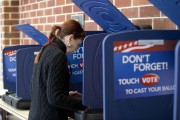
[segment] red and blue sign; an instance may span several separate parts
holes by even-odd
[[[174,51],[177,41],[171,40],[139,40],[133,41],[115,41],[114,44],[114,96],[116,100],[120,99],[133,98],[164,95],[173,94],[175,88],[174,83]]]
[[[5,50],[4,56],[6,67],[4,70],[5,70],[6,76],[6,80],[10,82],[16,82],[16,52],[18,51],[14,50],[7,50],[6,52]]]
[[[68,59],[70,63],[70,66],[67,66],[70,68],[71,67],[72,72],[71,75],[71,79],[70,79],[71,81],[69,82],[73,83],[82,82],[83,66],[83,47],[82,45],[78,47],[77,50],[76,50],[72,53],[67,55]]]

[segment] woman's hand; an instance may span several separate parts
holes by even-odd
[[[82,94],[76,91],[69,91],[69,96],[73,96],[80,97],[82,96]]]

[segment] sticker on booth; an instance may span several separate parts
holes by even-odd
[[[134,98],[164,95],[173,94],[175,88],[174,83],[174,52],[175,46],[177,42],[176,40],[138,40],[132,41],[134,40],[130,41],[115,41],[114,44],[114,97],[117,101],[119,99]]]
[[[4,56],[5,66],[5,71],[4,71],[6,75],[6,78],[5,79],[10,82],[16,82],[16,55],[17,51],[15,50],[8,50],[4,52]]]

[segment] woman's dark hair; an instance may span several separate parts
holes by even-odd
[[[47,46],[49,43],[53,42],[53,38],[56,37],[61,38],[59,39],[63,39],[65,36],[70,35],[72,34],[74,37],[74,39],[81,39],[83,40],[85,36],[85,33],[79,22],[78,22],[74,20],[69,20],[65,22],[60,26],[56,25],[53,26],[49,36],[49,40],[48,43],[47,43],[43,46]],[[39,52],[35,58],[34,64],[35,62],[35,64],[38,63],[43,50],[43,47]]]
[[[62,39],[67,35],[71,35],[72,34],[74,35],[74,39],[83,39],[85,37],[85,33],[79,22],[78,22],[74,20],[69,20],[65,22],[60,26],[56,26],[58,25],[53,26],[51,32],[49,36],[49,39],[54,39],[52,38],[56,36]]]

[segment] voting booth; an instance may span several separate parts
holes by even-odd
[[[173,31],[167,30],[161,31],[155,30],[150,31],[142,31],[126,32],[108,35],[103,42],[103,104],[104,120],[144,120],[172,120],[173,116],[173,95],[175,86],[174,85],[174,49],[178,40],[180,39],[180,31],[172,30]]]
[[[174,109],[173,120],[179,120],[180,118],[180,113],[179,115],[180,107],[180,101],[179,103],[180,97],[180,91],[179,93],[180,89],[180,73],[179,75],[180,67],[180,61],[179,63],[180,59],[180,41],[179,41],[176,47],[175,52],[175,87],[176,85],[174,96]]]
[[[173,115],[173,94],[175,86],[174,85],[174,66],[173,62],[174,58],[174,49],[176,44],[179,39],[179,31],[138,31],[136,27],[125,18],[109,1],[105,0],[72,0],[76,5],[88,15],[108,33],[106,34],[101,34],[97,35],[87,36],[84,41],[84,60],[83,83],[83,104],[89,106],[90,112],[85,111],[77,112],[75,114],[75,119],[80,120],[101,119],[112,120],[117,120],[121,119],[128,120],[157,120],[161,119],[166,120],[171,120]],[[133,51],[139,54],[147,49],[149,50],[148,52],[152,53],[153,59],[157,58],[157,62],[161,62],[157,64],[156,69],[160,69],[159,66],[164,68],[154,73],[146,73],[141,74],[137,72],[134,73],[130,71],[130,66],[129,65],[125,68],[118,63],[118,59],[115,64],[115,58],[114,56],[118,57],[122,54],[114,51],[114,49],[119,50],[123,49],[125,47],[130,47],[130,46],[135,48],[130,48],[122,52]],[[121,87],[114,80],[118,81],[118,77],[122,77],[122,79],[120,82],[124,83],[124,80],[128,78],[126,75],[137,76],[142,74],[139,78],[146,80],[152,79],[156,81],[149,83],[142,83],[141,82],[142,86],[137,86],[137,91],[132,85],[128,86]],[[120,94],[119,91],[124,90],[124,89],[128,91],[130,88],[130,92],[135,89],[136,93],[130,96]],[[150,54],[146,54],[142,57],[148,61],[150,57]],[[155,62],[151,66],[150,63],[146,65],[149,67],[154,66],[154,72],[155,70]],[[99,111],[100,109],[103,110],[104,117],[102,117]],[[127,78],[123,78],[124,77],[119,71],[123,72]],[[132,81],[137,81],[140,79],[132,78]],[[111,43],[115,41],[116,39],[117,43]],[[112,46],[116,44],[120,46]],[[125,61],[128,57],[124,57]],[[144,85],[143,89],[139,89]],[[122,75],[123,76],[115,76],[118,75]],[[160,58],[163,54],[165,55]],[[134,58],[129,58],[130,60]],[[141,58],[137,56],[139,59]],[[150,94],[147,92],[151,92]],[[125,96],[122,98],[120,97]]]
[[[30,82],[32,74],[33,65],[34,61],[34,58],[36,54],[40,49],[40,46],[36,45],[20,45],[22,46],[17,46],[7,47],[3,49],[3,81],[4,89],[6,89],[9,91],[4,95],[2,96],[2,100],[14,107],[20,109],[28,109],[30,105],[30,90],[29,92],[30,86]]]
[[[106,33],[104,33],[92,35],[87,36],[84,40],[83,45],[84,57],[83,61],[84,65],[83,72],[83,83],[82,98],[83,104],[89,107],[89,111],[79,111],[75,112],[75,119],[80,120],[99,120],[103,119],[103,96],[102,89],[103,91],[102,80],[102,43],[104,39],[107,35],[115,32],[126,31],[138,30],[138,28],[131,23],[118,9],[107,0],[72,0],[75,4],[77,6],[95,21]]]

